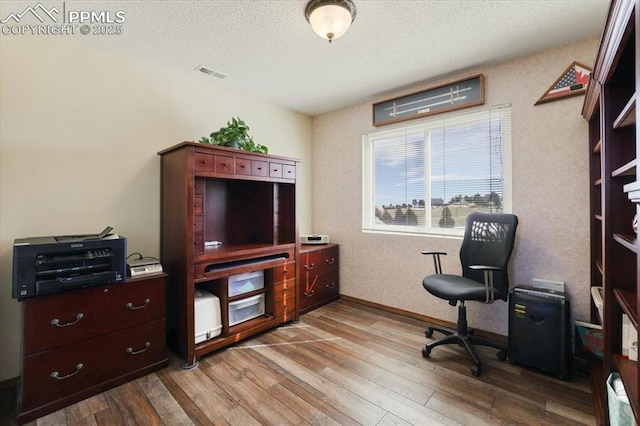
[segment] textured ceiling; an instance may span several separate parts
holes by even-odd
[[[472,67],[491,64],[561,46],[600,34],[610,3],[605,0],[472,0],[408,1],[356,0],[357,18],[346,35],[330,44],[314,34],[303,15],[307,1],[268,0],[235,1],[65,1],[66,9],[126,11],[123,35],[108,37],[85,37],[87,41],[123,55],[193,74],[193,78],[209,79],[211,84],[226,87],[308,115],[316,115],[358,103],[392,90]],[[220,80],[193,70],[199,64],[228,76]]]

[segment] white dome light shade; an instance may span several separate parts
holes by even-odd
[[[340,37],[346,33],[355,18],[355,7],[351,1],[344,1],[312,0],[307,6],[305,14],[314,32],[324,39],[331,41]]]

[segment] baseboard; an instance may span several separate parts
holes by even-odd
[[[3,381],[0,381],[0,390],[3,390],[17,387],[19,383],[20,377],[17,377]]]
[[[384,305],[369,301],[342,294],[340,294],[340,300],[374,308],[387,312],[422,321],[435,325],[457,329],[457,324],[409,311]],[[506,345],[508,342],[508,337],[502,335],[478,329],[474,329],[475,334],[492,340],[498,343]]]

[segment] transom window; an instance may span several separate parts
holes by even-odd
[[[511,212],[511,128],[510,105],[435,118],[409,126],[400,127],[363,135],[363,231],[368,232],[427,234],[446,236],[463,236],[467,214],[475,211],[490,212]]]

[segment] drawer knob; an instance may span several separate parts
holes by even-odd
[[[73,325],[77,323],[82,319],[84,315],[82,313],[78,313],[75,320],[65,323],[60,323],[60,320],[56,318],[51,321],[51,325],[54,326],[61,328],[67,327]]]
[[[311,290],[310,292],[304,292],[304,296],[308,298],[313,297],[315,293],[315,290]]]
[[[149,300],[148,298],[144,300],[144,304],[139,306],[132,306],[134,305],[130,302],[126,304],[126,307],[131,310],[138,310],[147,307],[150,302],[150,298]]]
[[[83,365],[84,364],[81,363],[77,364],[76,369],[75,371],[66,375],[61,376],[60,377],[59,372],[55,371],[50,374],[51,378],[58,380],[62,380],[75,376],[83,367]]]
[[[335,287],[335,282],[331,282],[331,283],[326,285],[326,288],[331,289]]]
[[[137,355],[142,353],[146,351],[150,346],[150,342],[146,341],[142,349],[136,351],[131,347],[127,348],[126,352],[133,355]]]
[[[304,265],[305,270],[310,270],[314,269],[314,263],[312,263],[308,265]]]
[[[334,264],[335,262],[335,258],[331,257],[333,258],[327,259],[325,260],[327,264]]]

